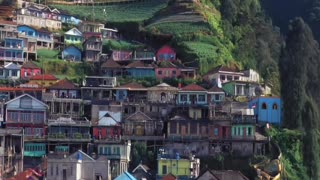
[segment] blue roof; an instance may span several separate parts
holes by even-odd
[[[121,174],[121,175],[114,179],[115,180],[138,180],[128,172],[127,171]]]

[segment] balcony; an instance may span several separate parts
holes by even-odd
[[[232,121],[233,124],[256,124],[256,118],[244,118],[238,117],[240,118],[233,118]]]
[[[114,136],[116,137],[112,137],[104,138],[94,137],[94,142],[97,143],[117,143],[121,142],[122,138],[121,136],[119,137],[118,137]]]
[[[152,142],[152,140],[157,141],[165,140],[165,137],[161,135],[151,135],[147,136],[149,135],[143,136],[129,135],[125,135],[121,137],[123,138],[121,139],[126,140],[132,140],[143,141],[147,141],[151,140]]]
[[[91,121],[90,121],[85,118],[78,118],[62,117],[59,115],[50,115],[52,116],[48,117],[48,126],[75,126],[90,127],[91,125]]]
[[[48,140],[51,141],[69,141],[80,142],[84,142],[91,141],[91,135],[88,133],[84,134],[78,133],[67,133],[69,134],[61,133],[49,133],[48,136]]]
[[[42,93],[42,100],[45,101],[49,101],[64,102],[81,102],[82,100],[80,96],[69,97],[67,96],[60,96],[60,97],[56,95],[54,94],[56,93],[45,92],[47,93]]]
[[[45,135],[33,135],[29,134],[31,135],[25,134],[24,136],[24,140],[27,141],[43,141],[47,138],[46,137]]]
[[[10,61],[19,62],[23,62],[27,59],[23,58],[11,57],[0,57],[0,60],[3,61]]]
[[[86,48],[86,50],[97,51],[99,51],[100,52],[102,48],[100,47],[102,46],[93,46],[87,45]]]

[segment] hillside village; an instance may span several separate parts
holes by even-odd
[[[21,1],[13,14],[13,18],[0,20],[0,77],[2,84],[0,88],[0,119],[1,123],[0,136],[0,176],[4,179],[18,179],[25,176],[36,179],[87,179],[106,180],[185,179],[253,179],[279,178],[281,168],[275,157],[276,146],[272,144],[264,129],[273,126],[280,126],[282,122],[281,102],[280,98],[272,95],[272,84],[265,82],[258,72],[252,69],[241,69],[235,65],[227,66],[221,64],[201,75],[198,67],[188,65],[170,44],[165,43],[157,48],[140,43],[134,44],[135,50],[110,47],[110,42],[130,42],[115,27],[108,27],[98,22],[81,19],[55,8],[40,4]],[[261,164],[251,164],[254,175],[241,172],[237,169],[213,169],[208,162],[201,162],[208,157],[221,158],[229,156],[237,158],[262,157],[270,157],[271,163]],[[47,73],[42,61],[50,61],[50,57],[44,57],[51,52],[55,52],[54,58],[64,62],[80,65],[85,62],[95,69],[88,75],[84,69],[79,75],[83,78],[76,82],[71,77],[58,77],[55,73]],[[146,154],[137,154],[139,145],[145,147]]]

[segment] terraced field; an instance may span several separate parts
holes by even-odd
[[[91,20],[95,19],[95,20],[103,23],[108,22],[140,22],[148,19],[152,17],[157,12],[167,6],[167,0],[149,0],[151,1],[140,2],[136,2],[124,4],[107,5],[101,6],[78,6],[56,5],[52,6],[60,10],[66,11],[73,15],[77,16],[77,17],[82,19]]]

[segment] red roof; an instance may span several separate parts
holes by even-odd
[[[211,88],[207,91],[212,92],[225,92],[220,88],[215,86]]]
[[[196,84],[191,84],[186,86],[180,89],[183,91],[207,91],[207,90],[200,86]]]
[[[121,68],[121,65],[120,65],[116,62],[114,60],[110,59],[111,60],[108,60],[101,65],[102,68]]]
[[[30,69],[40,69],[36,64],[31,61],[27,61],[27,62],[23,64],[21,68]]]
[[[177,178],[172,174],[170,173],[166,175],[161,179],[164,180],[176,180]]]
[[[74,89],[78,89],[78,87],[76,86],[70,81],[66,79],[62,79],[64,80],[61,80],[49,87],[48,89],[66,89],[70,90]]]
[[[58,80],[54,75],[50,74],[41,74],[33,76],[32,76],[30,80],[41,80],[54,81]]]

